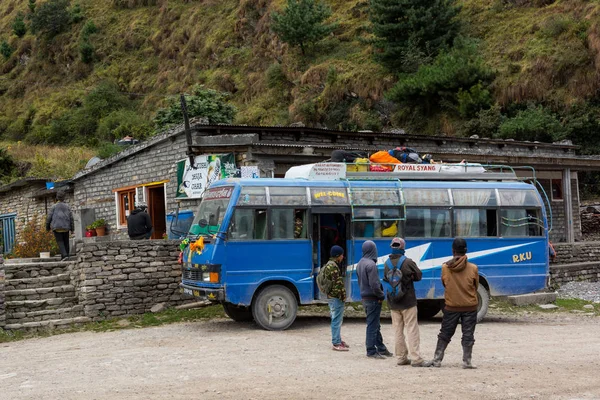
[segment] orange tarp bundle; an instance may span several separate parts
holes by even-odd
[[[399,160],[392,156],[386,151],[380,151],[375,153],[370,156],[370,160],[372,163],[383,164],[402,164]],[[391,165],[384,165],[389,171],[393,170],[393,166]]]

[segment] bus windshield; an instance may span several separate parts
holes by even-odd
[[[218,233],[233,192],[233,187],[221,187],[207,190],[200,205],[190,228],[190,234],[195,236],[200,235],[209,235]]]

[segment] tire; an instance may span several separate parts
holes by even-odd
[[[418,319],[430,319],[437,315],[442,308],[444,303],[443,300],[422,300],[418,302]]]
[[[484,318],[487,313],[489,304],[490,297],[488,289],[480,283],[478,287],[477,293],[478,299],[477,322],[479,322]]]
[[[294,321],[297,314],[298,305],[295,295],[287,287],[280,285],[273,285],[263,288],[257,295],[252,304],[252,314],[256,323],[265,330],[286,330]]]
[[[238,306],[230,303],[223,303],[223,308],[227,316],[233,320],[237,322],[244,322],[253,320],[251,308],[249,307]]]

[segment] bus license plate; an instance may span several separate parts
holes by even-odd
[[[196,297],[200,297],[200,292],[197,290],[187,289],[189,288],[183,288],[183,293],[186,295],[188,295]]]

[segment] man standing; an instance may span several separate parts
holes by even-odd
[[[473,345],[475,341],[474,334],[477,318],[478,299],[477,292],[479,282],[478,269],[476,265],[469,262],[466,255],[467,251],[466,241],[461,238],[456,238],[452,245],[453,258],[442,265],[442,282],[445,288],[445,307],[443,311],[443,318],[432,365],[440,368],[445,351],[455,332],[458,323],[461,322],[462,334],[463,360],[463,368],[468,369],[475,368],[471,363]]]
[[[331,289],[327,294],[331,317],[332,349],[336,351],[349,351],[349,346],[341,339],[341,327],[343,320],[346,294],[344,282],[340,268],[344,255],[344,250],[340,246],[334,245],[330,251],[330,259],[323,268],[322,272],[326,280],[332,283]]]
[[[150,239],[152,234],[153,230],[152,222],[150,217],[146,211],[147,207],[146,203],[142,202],[138,202],[135,208],[131,214],[127,217],[128,234],[131,240],[137,240]]]
[[[363,255],[357,266],[357,274],[361,297],[366,315],[367,328],[366,329],[366,343],[367,357],[378,359],[384,359],[384,356],[390,357],[393,355],[388,350],[384,344],[380,329],[380,315],[383,301],[385,297],[379,275],[377,265],[377,248],[373,241],[368,240],[363,243],[362,248]]]
[[[67,259],[69,256],[70,251],[69,244],[69,233],[74,231],[74,220],[69,206],[64,202],[65,194],[62,190],[56,193],[57,203],[52,208],[46,219],[46,230],[48,231],[52,230],[59,248],[61,255],[61,261]]]
[[[396,268],[400,271],[402,277],[400,283],[403,294],[395,297],[390,297],[389,292],[387,302],[391,312],[392,322],[395,333],[395,354],[398,359],[397,365],[406,365],[410,364],[414,367],[426,367],[430,365],[424,361],[420,355],[420,336],[417,315],[417,301],[413,282],[420,281],[422,277],[422,272],[413,260],[405,257],[405,241],[400,238],[394,238],[391,243],[391,253],[388,260],[385,264],[384,277],[386,277]],[[403,331],[406,329],[406,337]]]

